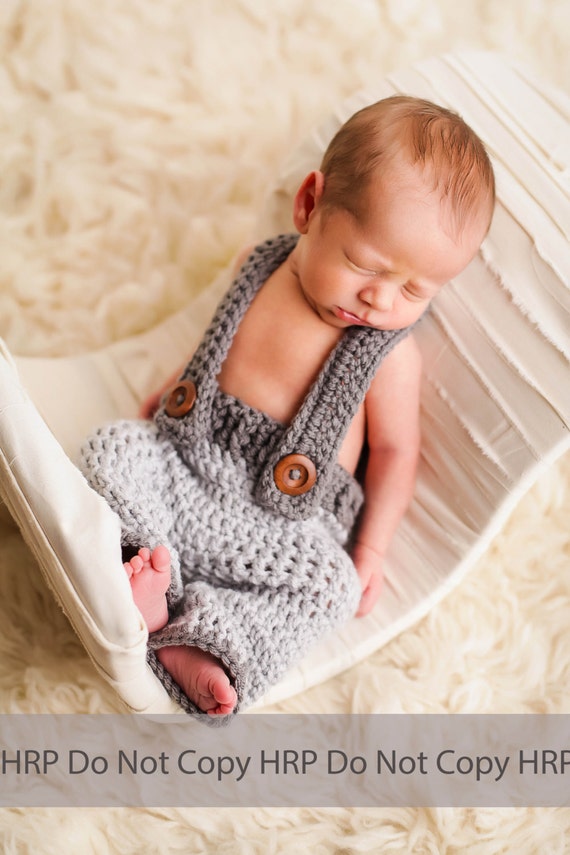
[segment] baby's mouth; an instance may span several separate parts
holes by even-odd
[[[339,319],[343,320],[353,325],[366,325],[365,321],[354,314],[345,310],[340,307],[335,307],[336,313]]]

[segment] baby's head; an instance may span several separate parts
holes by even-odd
[[[429,101],[407,96],[393,96],[380,101],[357,112],[342,126],[327,148],[320,168],[325,178],[322,202],[325,207],[345,209],[357,217],[363,218],[375,203],[382,204],[382,199],[373,196],[374,179],[383,176],[396,182],[403,166],[415,167],[418,179],[439,194],[442,210],[442,225],[451,236],[458,237],[465,224],[478,223],[484,237],[490,224],[495,200],[495,187],[493,170],[483,142],[458,114]]]
[[[335,326],[362,324],[383,329],[394,329],[414,323],[443,285],[458,274],[472,260],[488,230],[494,206],[495,190],[493,170],[484,146],[476,134],[457,114],[424,100],[397,95],[362,109],[344,124],[333,139],[324,155],[320,170],[308,174],[295,196],[294,221],[301,237],[291,260],[309,305],[325,320]]]

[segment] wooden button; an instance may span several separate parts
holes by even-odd
[[[315,484],[317,477],[316,467],[310,458],[301,454],[290,454],[282,458],[276,465],[274,469],[274,478],[275,484],[280,491],[288,495],[301,495],[309,491]]]
[[[165,411],[167,415],[176,418],[180,418],[186,415],[192,408],[196,400],[196,388],[194,382],[187,380],[183,380],[177,382],[171,389],[167,396],[165,404]]]

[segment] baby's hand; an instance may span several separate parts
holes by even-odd
[[[179,378],[181,374],[181,368],[175,373],[163,385],[160,389],[149,396],[143,401],[139,410],[139,418],[148,419],[152,419],[159,408],[163,397],[167,392]]]
[[[139,418],[148,419],[152,419],[154,416],[160,405],[163,392],[159,391],[149,396],[141,405],[139,412]]]
[[[360,581],[362,589],[362,596],[356,616],[361,617],[369,613],[374,606],[379,596],[383,584],[382,558],[375,550],[358,542],[354,547],[352,556]]]

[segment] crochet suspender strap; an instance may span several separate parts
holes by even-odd
[[[324,497],[333,486],[331,482],[338,474],[337,458],[342,442],[382,360],[408,330],[383,331],[361,327],[350,327],[338,343],[278,446],[271,454],[259,479],[256,497],[259,503],[291,518],[303,517],[309,515],[325,504]],[[316,469],[316,481],[310,490],[299,495],[283,493],[274,472],[282,459],[289,455],[304,455],[313,463]]]
[[[255,295],[265,281],[286,259],[296,244],[299,236],[293,234],[276,237],[257,247],[247,259],[240,272],[218,307],[211,323],[194,355],[183,374],[183,379],[193,381],[198,389],[197,399],[192,413],[193,431],[194,436],[199,437],[207,435],[210,431],[212,407],[218,386],[217,379],[230,348],[235,334]]]

